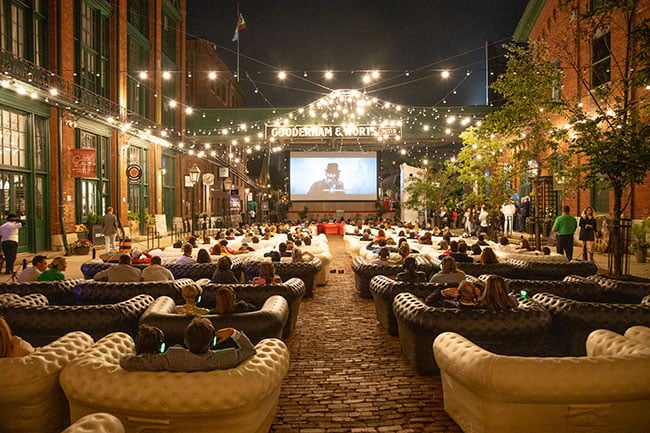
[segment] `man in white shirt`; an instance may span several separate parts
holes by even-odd
[[[122,254],[119,259],[119,263],[116,265],[111,265],[109,268],[99,272],[92,278],[97,281],[122,282],[137,282],[142,281],[142,272],[137,268],[130,265],[131,261],[131,257],[127,254]]]
[[[23,227],[25,223],[21,221],[17,215],[13,214],[7,214],[7,222],[6,222],[0,226],[1,247],[3,252],[6,266],[5,274],[10,274],[12,273],[17,254],[19,235],[19,229]]]
[[[484,206],[482,206],[480,212],[478,216],[479,226],[479,232],[482,232],[487,233],[488,231],[488,219],[489,215]]]
[[[18,277],[18,282],[26,282],[37,281],[38,277],[47,267],[47,260],[46,256],[42,255],[35,255],[32,260],[32,266],[26,268],[22,271]]]
[[[183,255],[182,255],[176,259],[175,263],[178,264],[192,264],[196,263],[196,261],[192,256],[192,252],[193,248],[191,244],[187,243],[183,245]]]
[[[142,275],[143,281],[169,281],[175,279],[173,275],[170,270],[166,268],[161,265],[162,261],[161,256],[153,256],[151,260],[151,264],[144,269],[143,268]]]
[[[506,236],[512,236],[513,232],[513,220],[516,210],[515,204],[511,201],[502,206],[501,211],[505,217],[503,231]]]

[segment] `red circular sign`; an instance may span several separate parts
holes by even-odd
[[[136,164],[129,164],[127,167],[126,172],[127,178],[129,182],[139,182],[142,176],[142,168],[140,165]]]

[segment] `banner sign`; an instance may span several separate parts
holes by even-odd
[[[71,159],[72,163],[71,169],[72,177],[96,177],[96,150],[84,148],[85,149],[71,149],[72,157]]]
[[[238,195],[231,195],[230,198],[230,214],[239,214],[241,211],[241,203],[240,199]]]
[[[360,125],[307,125],[285,126],[275,126],[265,125],[265,132],[266,138],[368,138],[382,137],[387,138],[394,138],[402,135],[401,126]]]
[[[142,167],[138,164],[132,163],[127,166],[126,173],[129,183],[138,183],[142,177]]]

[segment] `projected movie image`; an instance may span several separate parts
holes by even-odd
[[[373,201],[377,199],[377,168],[375,152],[347,152],[343,153],[333,152],[292,152],[290,156],[290,200],[295,201]]]

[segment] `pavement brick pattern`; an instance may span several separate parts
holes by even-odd
[[[377,324],[372,299],[362,299],[356,294],[350,256],[346,254],[343,239],[338,236],[330,236],[329,241],[332,257],[331,269],[337,269],[337,274],[330,274],[327,286],[316,288],[314,297],[302,301],[295,333],[287,340],[291,355],[290,371],[283,382],[278,413],[270,431],[278,433],[291,432],[305,433],[444,432],[462,432],[444,411],[440,377],[420,377],[412,369],[400,351],[398,337],[392,337]]]

